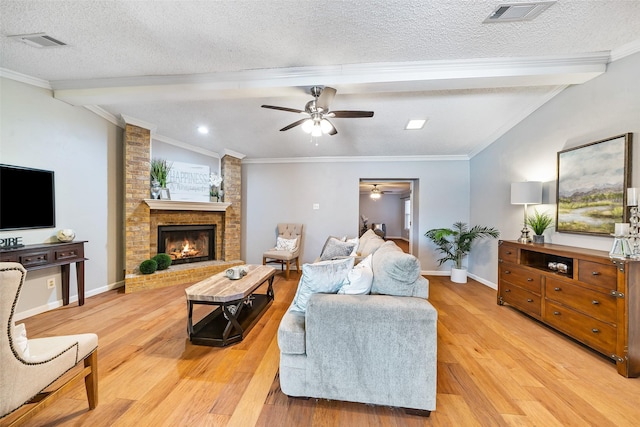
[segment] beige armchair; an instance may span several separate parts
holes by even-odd
[[[302,253],[303,239],[303,224],[287,224],[283,223],[278,225],[277,230],[278,230],[276,247],[267,250],[263,255],[263,265],[270,263],[280,263],[282,268],[286,267],[285,278],[289,281],[290,265],[295,260],[297,272],[301,272],[299,259]],[[294,238],[296,241],[294,247],[286,247]],[[284,242],[280,239],[287,239]],[[279,245],[280,242],[284,244]]]
[[[98,402],[97,354],[98,337],[94,334],[83,334],[32,339],[27,339],[24,324],[14,324],[14,313],[26,276],[26,271],[21,264],[10,262],[0,262],[0,319],[1,325],[0,340],[0,418],[12,425],[19,425],[32,417],[67,389],[84,379],[90,409],[94,409]],[[57,380],[81,362],[85,362],[83,368],[62,385]],[[23,405],[27,405],[18,411]]]

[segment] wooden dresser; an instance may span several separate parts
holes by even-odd
[[[607,252],[553,244],[523,244],[513,241],[499,241],[499,265],[497,301],[499,305],[508,304],[616,361],[618,373],[626,377],[640,377],[640,261],[611,259]],[[558,264],[562,270],[566,265],[566,272],[557,271]]]

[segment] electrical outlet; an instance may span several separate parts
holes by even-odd
[[[50,289],[54,289],[56,286],[55,278],[48,278],[46,284],[47,282],[47,288]]]

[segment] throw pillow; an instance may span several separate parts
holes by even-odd
[[[350,256],[357,256],[357,252],[359,243],[359,238],[357,237],[350,239],[346,239],[344,240],[348,243],[353,243],[354,245],[354,247],[352,251],[349,255]]]
[[[301,312],[306,312],[308,301],[312,294],[317,293],[336,293],[340,288],[349,271],[353,268],[354,262],[354,258],[346,258],[332,261],[323,261],[312,264],[303,264],[302,269],[302,276],[299,283],[297,291],[292,304],[292,309]]]
[[[343,282],[338,294],[369,294],[373,280],[373,273],[371,265],[372,255],[369,255],[351,270],[349,272],[347,277]]]
[[[355,243],[343,242],[335,238],[330,238],[326,244],[324,249],[320,257],[320,261],[324,261],[334,259],[340,257],[349,256],[355,247]]]
[[[297,238],[292,239],[288,239],[281,237],[277,237],[276,250],[281,251],[285,251],[294,252],[297,246]]]

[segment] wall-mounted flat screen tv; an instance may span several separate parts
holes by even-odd
[[[54,171],[36,169],[0,164],[0,230],[8,230],[42,228],[55,228],[55,194]]]

